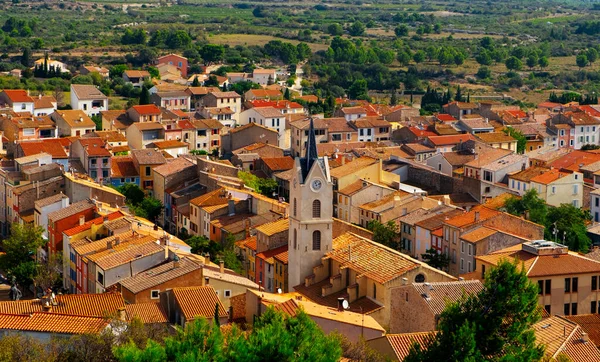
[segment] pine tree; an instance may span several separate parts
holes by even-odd
[[[397,99],[396,90],[394,89],[393,88],[392,93],[390,99],[390,105],[393,106],[397,105],[398,101]]]
[[[23,50],[23,53],[21,57],[21,64],[26,67],[29,67],[31,63],[31,51],[29,48],[25,47]]]
[[[143,105],[150,104],[150,96],[149,91],[145,85],[143,85],[141,91],[139,99],[139,105]]]
[[[284,94],[284,98],[287,100],[291,100],[291,96],[289,88],[286,88]]]
[[[458,85],[457,90],[455,97],[455,101],[460,102],[462,102],[463,101],[461,89],[460,85]]]
[[[215,326],[220,326],[219,315],[219,305],[217,302],[215,306],[214,319],[214,323],[217,325]]]
[[[469,103],[470,103],[470,91],[467,95],[467,99],[466,102]]]
[[[198,87],[200,86],[200,82],[199,81],[198,76],[195,76],[192,82],[191,86],[194,87]]]

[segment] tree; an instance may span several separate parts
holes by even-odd
[[[367,228],[373,232],[373,241],[385,245],[389,247],[397,250],[399,247],[399,241],[398,243],[399,234],[398,225],[393,221],[389,221],[385,224],[383,224],[377,220],[373,220],[368,223]]]
[[[584,54],[578,54],[576,58],[576,63],[578,67],[582,68],[588,65],[589,61],[587,56]]]
[[[402,65],[408,65],[412,57],[410,51],[406,50],[400,50],[397,55],[397,58],[398,62]]]
[[[474,295],[465,296],[460,300],[447,306],[441,314],[438,325],[438,333],[422,345],[415,344],[406,358],[405,362],[444,361],[537,361],[543,357],[544,347],[535,343],[535,331],[531,328],[541,317],[538,301],[538,286],[528,279],[525,269],[514,263],[503,261],[487,273],[483,290]]]
[[[512,197],[506,200],[504,207],[508,213],[519,216],[527,214],[527,219],[535,223],[542,225],[546,225],[546,220],[548,209],[544,200],[539,197],[537,192],[533,187],[520,198]]]
[[[348,89],[348,97],[351,99],[358,99],[367,100],[369,99],[368,92],[368,87],[367,83],[365,79],[356,79]]]
[[[119,64],[121,65],[116,65],[111,67],[109,71],[109,75],[111,79],[119,78],[122,77],[123,72],[128,69],[128,66],[124,64]]]
[[[430,266],[441,270],[447,268],[450,260],[449,257],[442,253],[438,253],[438,251],[430,247],[424,254],[421,254],[422,260]]]
[[[491,65],[493,61],[491,54],[487,49],[482,49],[479,53],[475,58],[478,63],[482,65]]]
[[[506,134],[516,139],[517,141],[517,153],[523,154],[525,151],[527,140],[523,133],[518,130],[511,127],[507,127],[502,131]]]
[[[456,94],[454,99],[458,102],[462,102],[464,101],[462,96],[462,92],[460,86],[458,84]]]
[[[396,91],[397,90],[393,89],[392,92],[390,99],[390,105],[394,106],[398,104],[398,101]]]
[[[60,108],[64,107],[64,94],[62,90],[58,85],[57,87],[55,87],[53,92],[52,94],[56,100],[57,102],[57,107]]]
[[[162,203],[157,199],[153,197],[146,196],[139,205],[134,205],[133,209],[136,215],[147,219],[153,222],[155,222],[158,216],[162,213],[163,207]]]
[[[350,26],[348,30],[350,35],[353,36],[360,36],[364,35],[366,28],[364,24],[361,21],[357,20]]]
[[[403,24],[399,25],[394,29],[394,31],[396,36],[399,37],[403,37],[408,36],[409,32],[409,30],[407,26]]]
[[[526,62],[527,65],[530,69],[535,67],[539,62],[539,60],[536,54],[532,53],[527,57]]]
[[[145,194],[143,190],[137,185],[133,183],[126,183],[126,184],[119,186],[117,189],[120,193],[124,195],[127,201],[128,202],[134,205],[138,205],[144,200]]]
[[[96,130],[102,130],[102,116],[99,114],[95,114],[97,115],[93,115],[90,117],[95,124],[96,128]]]
[[[276,191],[278,186],[276,181],[270,178],[265,179],[257,177],[257,176],[248,172],[240,171],[237,176],[243,181],[245,185],[253,189],[257,192],[261,194],[269,197],[273,197],[273,195]]]
[[[545,68],[548,67],[549,63],[549,61],[547,57],[545,56],[543,56],[539,58],[538,63],[541,68]]]
[[[327,26],[327,33],[333,36],[338,36],[343,35],[344,31],[343,26],[337,23],[334,23]]]
[[[476,74],[477,77],[481,79],[486,79],[491,77],[491,71],[489,67],[485,66],[481,66],[478,70]]]
[[[215,327],[220,327],[219,314],[219,303],[216,303],[215,306],[214,316],[213,323],[217,326]]]
[[[212,44],[206,44],[201,48],[199,52],[202,59],[205,65],[210,65],[216,63],[220,63],[223,59],[225,55],[225,49],[222,45]]]
[[[289,88],[286,87],[284,94],[284,98],[287,100],[290,100],[291,98],[291,96]]]
[[[514,56],[510,56],[506,61],[505,64],[507,68],[507,69],[517,71],[521,69],[522,67],[522,63],[520,59]]]
[[[33,255],[35,256],[37,249],[46,244],[42,236],[43,230],[41,227],[30,224],[22,225],[18,223],[12,223],[10,236],[2,242],[2,248],[5,253],[3,256],[3,265],[9,268],[15,267],[22,263],[29,261]]]
[[[587,235],[587,231],[585,222],[589,221],[590,217],[589,212],[569,204],[563,204],[558,207],[548,209],[545,233],[548,240],[556,240],[568,246],[569,250],[583,253],[587,253],[591,244],[591,240]]]
[[[21,64],[26,67],[30,67],[32,63],[31,55],[31,51],[28,47],[24,47],[26,48],[23,48],[23,52],[20,60]]]
[[[150,104],[150,94],[148,88],[144,85],[143,84],[141,91],[139,99],[139,105],[145,105]]]
[[[424,62],[426,58],[426,55],[424,51],[422,50],[417,50],[413,55],[413,61],[418,64]]]
[[[255,322],[251,331],[245,334],[234,325],[225,335],[215,322],[210,324],[203,318],[198,318],[189,323],[173,337],[167,337],[163,345],[150,340],[146,348],[141,349],[132,343],[116,347],[115,356],[120,361],[243,361],[307,361],[334,362],[340,359],[342,352],[339,338],[335,335],[327,335],[301,310],[294,316],[288,316],[270,306]]]
[[[598,58],[599,54],[597,49],[595,48],[591,48],[587,50],[586,55],[588,59],[589,63],[594,63]]]

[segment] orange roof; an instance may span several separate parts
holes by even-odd
[[[252,105],[252,107],[272,107],[278,109],[288,109],[286,108],[295,109],[300,109],[304,107],[297,102],[293,102],[286,100],[277,100],[273,101],[267,100],[254,100],[252,101],[248,101],[248,104]]]
[[[263,224],[256,227],[256,230],[268,236],[270,236],[289,230],[289,219],[285,218],[282,218],[276,221]]]
[[[596,117],[600,117],[600,111],[594,108],[589,105],[582,105],[577,107],[579,108],[579,109],[591,116]]]
[[[417,127],[409,127],[409,128],[412,132],[414,134],[418,137],[424,137],[422,138],[436,136],[438,135],[434,132],[427,130],[423,130]]]
[[[262,259],[271,264],[275,263],[274,262],[273,258],[278,254],[287,253],[288,249],[288,245],[286,245],[273,249],[267,250],[256,255],[256,258]]]
[[[575,150],[551,162],[549,165],[557,169],[566,169],[574,171],[578,170],[581,166],[585,166],[595,162],[600,161],[600,154],[584,151],[579,150]]]
[[[144,324],[157,323],[168,323],[168,319],[167,315],[165,311],[162,307],[160,303],[141,303],[137,304],[129,304],[125,307],[127,315],[128,320],[131,320],[135,318],[139,318]]]
[[[248,92],[256,97],[273,97],[277,98],[278,97],[282,97],[283,95],[280,91],[276,90],[262,89],[250,89]]]
[[[128,156],[113,156],[111,164],[111,177],[115,178],[130,177],[135,177],[139,176],[139,171],[135,166],[132,158]]]
[[[262,158],[262,160],[268,168],[272,171],[283,171],[291,169],[294,167],[294,159],[288,155],[283,157],[267,158]]]
[[[288,264],[289,253],[288,250],[285,251],[275,255],[274,256],[275,259],[283,263],[284,264]]]
[[[96,218],[86,222],[84,224],[71,228],[63,232],[68,236],[72,236],[84,231],[90,229],[92,225],[101,225],[104,221],[104,217],[102,216],[97,218]],[[116,211],[107,215],[107,221],[111,221],[121,217],[126,216],[120,211]]]
[[[220,205],[227,204],[228,200],[227,195],[225,190],[221,188],[197,197],[191,200],[190,199],[190,204],[200,207]]]
[[[570,174],[564,173],[563,173],[555,169],[551,169],[553,170],[549,170],[542,174],[534,177],[529,181],[547,185],[559,179],[569,175]]]
[[[74,316],[103,317],[125,307],[124,301],[120,293],[104,293],[102,294],[73,294],[57,295],[55,300],[57,304],[52,306],[52,313],[73,315]],[[10,301],[0,302],[0,314],[29,314],[43,311],[43,306],[40,299],[32,300]]]
[[[254,251],[256,251],[257,247],[257,240],[256,236],[252,236],[244,240],[242,245]]]
[[[160,149],[166,149],[177,148],[186,147],[186,148],[189,146],[188,143],[183,142],[178,140],[166,140],[164,141],[157,141],[152,143],[154,146]]]
[[[57,142],[50,139],[41,140],[21,142],[19,144],[22,149],[25,156],[35,155],[41,153],[47,153],[51,155],[53,159],[65,159],[69,157],[65,151],[64,146]]]
[[[564,355],[571,361],[577,362],[600,361],[600,351],[593,342],[584,342],[583,337],[584,329],[572,321],[564,317],[555,315],[548,318],[544,318],[532,326],[535,332],[536,342],[545,346],[545,356],[553,359],[560,355]]]
[[[435,135],[427,138],[434,146],[455,145],[461,142],[465,142],[471,140],[475,140],[474,136],[470,134],[461,134],[457,135],[449,135],[439,136]]]
[[[142,115],[159,115],[162,113],[159,107],[153,104],[149,104],[145,105],[135,105],[131,107],[139,114]]]
[[[83,147],[88,156],[106,157],[110,157],[112,155],[105,146],[105,142],[100,138],[81,138],[76,142],[79,142]]]
[[[460,228],[470,225],[476,222],[475,217],[478,212],[479,222],[496,216],[500,214],[500,212],[495,210],[490,209],[486,207],[479,206],[472,209],[472,210],[461,215],[453,217],[449,220],[445,221],[445,224]]]
[[[577,315],[565,316],[565,318],[579,325],[588,335],[590,339],[596,346],[600,346],[600,314],[586,314],[584,315]]]
[[[552,102],[543,102],[539,104],[538,103],[538,107],[545,108],[550,108],[561,107],[562,105],[563,104]]]
[[[3,92],[6,94],[8,99],[12,102],[23,102],[32,103],[34,102],[33,98],[29,96],[27,91],[25,90],[4,90]]]
[[[396,356],[398,361],[403,361],[408,355],[412,346],[416,343],[422,346],[422,347],[426,347],[427,342],[429,338],[434,336],[436,332],[432,331],[433,332],[422,332],[399,334],[387,334],[385,337],[390,345]]]
[[[457,121],[457,119],[451,115],[449,114],[437,114],[435,117],[439,120],[443,122],[450,122]]]
[[[62,334],[76,334],[99,333],[107,326],[108,321],[101,317],[88,317],[58,314],[40,312],[29,315],[20,315],[0,314],[0,330],[9,330],[35,332],[55,333]]]
[[[210,285],[208,286],[177,288],[171,289],[176,303],[178,305],[187,322],[198,317],[213,318],[215,313],[215,307],[218,303],[218,313],[220,318],[229,315],[219,299],[214,289]]]

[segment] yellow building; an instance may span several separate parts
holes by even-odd
[[[528,278],[539,286],[539,304],[551,315],[571,315],[597,313],[600,299],[600,262],[585,257],[577,253],[568,251],[566,246],[549,241],[539,240],[518,245],[485,255],[476,257],[476,276],[483,278],[486,272],[493,268],[503,259],[510,261],[516,260],[524,265]]]

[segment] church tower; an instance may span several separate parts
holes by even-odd
[[[327,157],[318,158],[313,122],[311,117],[305,157],[301,158],[296,158],[294,170],[290,186],[290,204],[288,252],[288,279],[290,291],[293,291],[293,287],[304,283],[306,277],[313,274],[313,267],[320,265],[323,255],[332,250],[333,204],[333,189]]]

